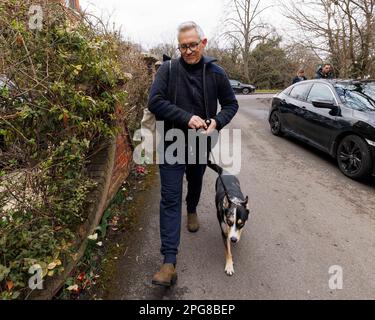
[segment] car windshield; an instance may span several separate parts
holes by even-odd
[[[342,102],[352,109],[363,111],[375,111],[375,83],[370,83],[368,84],[360,84],[340,85],[336,85],[336,90],[342,101]]]
[[[371,82],[371,83],[364,84],[362,87],[363,89],[363,93],[369,96],[370,97],[374,100],[375,100],[375,82]]]

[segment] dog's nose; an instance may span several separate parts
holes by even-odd
[[[231,240],[232,243],[237,243],[238,241],[238,239],[234,237],[232,237]]]

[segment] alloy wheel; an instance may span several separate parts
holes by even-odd
[[[270,120],[271,130],[274,135],[280,135],[281,131],[281,124],[279,116],[277,112],[275,111],[274,111],[271,116]]]
[[[354,175],[361,171],[363,158],[360,146],[353,140],[349,139],[344,142],[341,146],[339,152],[339,161],[343,170],[350,175]]]

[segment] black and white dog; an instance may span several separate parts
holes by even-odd
[[[229,277],[234,275],[233,259],[231,251],[231,243],[239,243],[243,229],[249,218],[250,211],[249,206],[249,200],[248,196],[245,198],[241,190],[239,181],[235,176],[224,174],[223,169],[216,165],[210,164],[209,167],[218,173],[219,177],[216,182],[216,199],[217,217],[219,221],[222,232],[222,235],[225,247],[226,261],[225,272]]]

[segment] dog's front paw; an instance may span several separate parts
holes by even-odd
[[[234,274],[234,269],[233,262],[228,262],[226,265],[225,269],[225,273],[229,276],[233,276]]]

